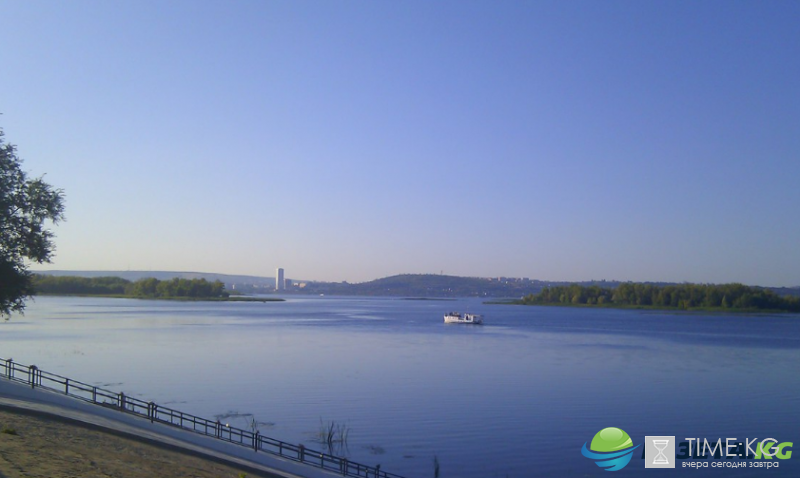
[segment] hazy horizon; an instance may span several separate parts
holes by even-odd
[[[796,221],[800,173],[800,2],[759,2],[486,2],[153,1],[0,1],[3,74],[0,78],[0,126],[30,172],[65,192],[67,221],[56,227],[54,263],[36,267],[63,270],[211,270],[226,274],[264,276],[283,266],[288,276],[333,282],[362,282],[412,271],[470,277],[525,277],[556,281],[603,280],[748,284],[791,287],[800,285],[800,222]]]

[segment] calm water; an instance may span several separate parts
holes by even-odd
[[[39,298],[29,305],[26,315],[0,324],[0,356],[126,393],[209,418],[219,416],[237,427],[248,428],[248,413],[261,423],[262,433],[318,449],[323,445],[313,442],[323,420],[345,424],[350,431],[345,453],[352,459],[410,477],[432,477],[434,457],[439,459],[442,477],[602,476],[607,473],[579,454],[581,446],[603,427],[621,427],[639,444],[646,435],[717,438],[774,437],[781,441],[800,442],[800,316],[730,316],[481,304],[481,300],[421,301],[375,298],[314,298],[293,298],[283,303],[189,303],[87,298]],[[661,474],[707,476],[800,476],[800,455],[771,470],[663,470]],[[451,309],[485,314],[485,326],[444,325],[441,316]],[[641,474],[642,460],[637,456],[620,474]]]

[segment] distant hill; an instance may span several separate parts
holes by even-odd
[[[402,274],[361,283],[351,284],[346,282],[340,283],[308,283],[303,291],[336,295],[388,296],[429,298],[436,297],[481,297],[518,298],[531,293],[537,293],[546,286],[567,284],[569,283],[544,281],[516,278],[487,278],[465,277],[430,274]],[[604,283],[606,287],[615,287],[618,283]]]

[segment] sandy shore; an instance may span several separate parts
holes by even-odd
[[[143,478],[162,477],[185,478],[239,478],[243,472],[248,477],[268,477],[250,470],[232,467],[162,444],[158,445],[121,436],[76,422],[70,422],[40,415],[33,415],[10,409],[2,408],[0,412],[0,430],[7,430],[0,433],[0,478],[63,478],[86,477]],[[8,433],[11,429],[16,434]]]

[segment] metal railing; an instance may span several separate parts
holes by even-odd
[[[292,444],[263,435],[258,430],[252,431],[232,427],[217,420],[211,420],[193,415],[128,396],[121,392],[115,392],[47,372],[34,365],[29,366],[16,363],[11,359],[0,359],[0,377],[29,385],[33,388],[40,388],[60,393],[90,403],[148,419],[152,423],[160,423],[187,430],[251,449],[257,452],[261,451],[337,473],[347,477],[368,478],[404,478],[398,475],[382,471],[379,465],[373,467],[350,461],[345,458],[310,449],[301,444]]]

